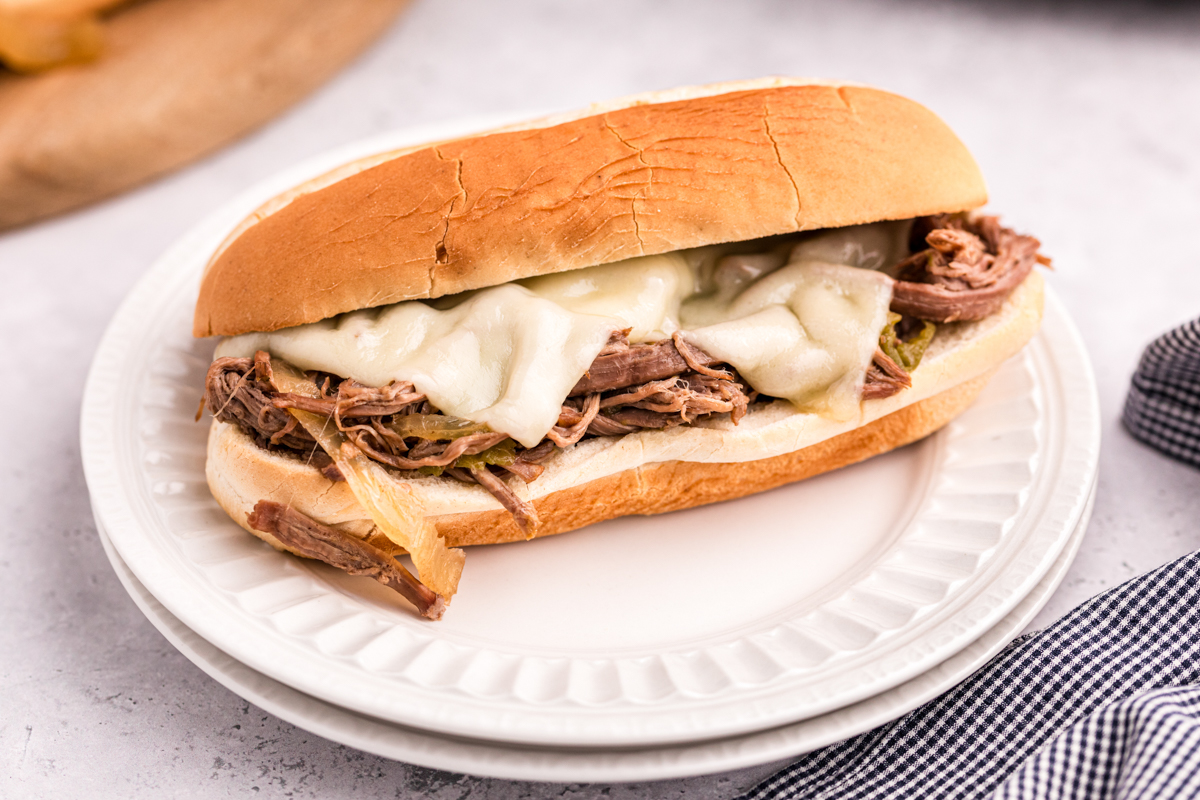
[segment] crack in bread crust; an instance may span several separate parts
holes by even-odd
[[[445,295],[538,275],[709,244],[974,208],[987,201],[981,174],[964,145],[934,113],[897,95],[867,88],[781,82],[749,89],[734,84],[718,95],[668,93],[566,121],[552,119],[398,153],[388,161],[375,156],[336,171],[336,183],[323,176],[268,203],[234,231],[206,268],[196,309],[194,333],[199,336],[275,330],[374,305]],[[608,171],[615,160],[634,155],[647,167],[646,174],[580,191],[590,176]],[[629,221],[631,195],[637,212],[636,225]],[[536,173],[540,182],[529,187],[521,181]],[[453,201],[453,225],[445,224]]]

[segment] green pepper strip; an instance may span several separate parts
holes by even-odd
[[[462,455],[450,466],[469,470],[487,465],[502,466],[508,466],[515,462],[517,458],[515,441],[510,438],[502,441],[481,453]],[[429,475],[440,476],[447,467],[437,466],[428,466],[419,468],[419,472]]]
[[[452,416],[436,414],[411,414],[396,416],[387,426],[402,437],[413,437],[429,440],[453,440],[477,433],[486,433],[492,431],[488,425]]]
[[[936,331],[936,325],[928,321],[923,321],[923,328],[916,336],[907,341],[901,339],[896,331],[896,326],[902,318],[900,314],[889,311],[887,323],[880,334],[879,345],[881,350],[907,371],[911,373],[919,364]]]

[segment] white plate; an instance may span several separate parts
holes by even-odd
[[[792,757],[855,735],[907,713],[967,677],[985,663],[1023,629],[1048,600],[1068,570],[1083,537],[1095,492],[1094,483],[1088,506],[1065,549],[1042,580],[1003,620],[966,648],[933,669],[897,687],[845,708],[780,728],[724,740],[636,750],[564,750],[528,748],[451,738],[390,724],[334,706],[287,687],[227,656],[174,617],[138,582],[101,530],[101,540],[118,576],[137,605],[164,636],[203,671],[236,694],[280,718],[325,738],[388,758],[439,769],[507,779],[564,782],[608,782],[661,780],[732,770]]]
[[[208,256],[243,216],[276,192],[356,156],[470,130],[464,127],[410,132],[355,145],[289,171],[255,188],[197,227],[154,265],[118,311],[97,352],[85,394],[81,436],[84,465],[96,513],[135,576],[184,624],[241,662],[283,683],[344,708],[425,730],[496,741],[598,747],[665,744],[738,735],[791,723],[860,701],[915,677],[964,648],[1005,617],[1044,576],[1080,519],[1095,471],[1099,444],[1097,401],[1086,356],[1071,323],[1051,295],[1043,330],[1026,351],[1001,369],[973,408],[926,441],[843,471],[746,499],[659,517],[622,519],[566,536],[470,551],[461,590],[445,620],[435,625],[414,617],[392,593],[370,581],[277,553],[240,530],[210,497],[203,476],[205,425],[191,422],[213,344],[190,339],[190,322],[197,281]]]

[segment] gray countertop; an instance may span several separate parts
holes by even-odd
[[[106,560],[96,534],[80,463],[77,423],[84,378],[98,339],[122,298],[153,260],[195,222],[258,180],[312,154],[383,130],[468,115],[571,107],[643,90],[771,74],[839,77],[880,86],[914,98],[941,114],[973,150],[989,180],[992,207],[1018,228],[1037,234],[1056,263],[1049,279],[1081,329],[1095,367],[1104,418],[1100,484],[1091,527],[1070,573],[1035,624],[1045,624],[1088,596],[1200,546],[1200,474],[1135,443],[1117,424],[1126,384],[1146,341],[1175,324],[1200,315],[1200,7],[1194,4],[919,2],[637,2],[419,1],[372,51],[312,98],[237,145],[152,185],[72,215],[0,236],[0,342],[18,383],[3,393],[0,592],[0,797],[268,796],[273,797],[727,797],[747,788],[770,771],[770,766],[686,780],[610,786],[519,783],[460,776],[393,762],[325,741],[251,706],[204,675],[162,638],[127,597]]]

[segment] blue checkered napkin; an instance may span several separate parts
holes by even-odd
[[[1192,798],[1200,796],[1200,686],[1152,690],[1108,706],[1060,734],[1003,784],[993,797],[1002,800],[1049,797],[1128,798]]]
[[[1123,415],[1124,424],[1135,437],[1168,455],[1200,468],[1200,320],[1196,320],[1167,333],[1150,344],[1144,352],[1132,382]]]
[[[1043,631],[1017,639],[963,684],[893,723],[809,754],[743,796],[751,800],[774,798],[897,798],[1095,798],[1129,800],[1200,796],[1200,553],[1193,553],[1091,599]]]

